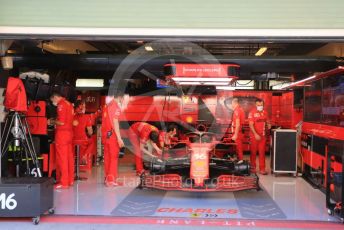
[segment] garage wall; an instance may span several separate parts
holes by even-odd
[[[245,1],[229,0],[175,0],[171,1],[161,0],[62,0],[55,1],[48,0],[0,0],[0,26],[41,27],[60,27],[137,28],[209,28],[232,29],[300,29],[304,28],[313,29],[337,29],[344,28],[344,15],[342,11],[344,4],[344,0],[249,0]]]

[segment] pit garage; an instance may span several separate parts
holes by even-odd
[[[218,227],[249,228],[341,228],[344,220],[343,198],[344,102],[343,31],[339,22],[334,21],[335,7],[324,7],[316,24],[308,17],[292,12],[296,19],[303,20],[300,27],[292,21],[278,29],[270,22],[271,29],[262,29],[271,14],[251,25],[252,29],[216,28],[216,17],[207,22],[201,17],[202,25],[192,24],[192,16],[205,9],[191,10],[189,17],[192,29],[172,28],[165,26],[167,21],[178,27],[179,21],[168,20],[154,24],[154,19],[145,12],[137,15],[148,20],[116,21],[109,10],[87,3],[74,14],[77,19],[70,21],[72,13],[66,6],[80,6],[80,2],[41,6],[52,15],[32,12],[33,4],[21,2],[25,10],[22,17],[8,15],[16,7],[9,1],[4,1],[4,21],[0,23],[1,66],[0,71],[1,101],[1,143],[0,224],[6,230],[16,225],[31,228],[30,220],[44,227],[59,222],[64,229],[70,224],[99,228],[100,224],[137,227],[141,225],[174,227]],[[279,12],[278,22],[287,22],[291,17],[270,1],[263,1]],[[104,15],[94,21],[84,20],[91,9],[95,9],[94,15]],[[66,13],[57,21],[52,7]],[[136,23],[137,28],[121,28],[121,23]],[[240,12],[245,4],[235,3]],[[303,2],[298,9],[310,9]],[[172,8],[186,14],[179,5]],[[236,17],[222,15],[223,19],[230,20]],[[125,5],[109,5],[128,10]],[[109,20],[117,26],[109,26],[105,20]],[[41,25],[38,19],[48,19]],[[327,21],[333,22],[333,27],[329,28]],[[320,9],[313,7],[313,11],[319,13]]]

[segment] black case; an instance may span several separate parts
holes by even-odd
[[[293,173],[296,177],[297,169],[297,134],[296,130],[288,129],[277,129],[273,131],[272,136],[271,167],[272,173]]]
[[[53,210],[54,203],[53,188],[54,182],[52,178],[42,178],[25,177],[21,178],[0,178],[0,198],[0,217],[38,217],[43,214],[49,211]],[[10,196],[17,204],[15,208],[13,208],[13,203],[14,202],[10,203],[13,209],[9,209],[2,203]],[[6,207],[3,209],[4,205]]]

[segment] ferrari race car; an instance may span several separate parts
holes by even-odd
[[[180,142],[163,154],[162,159],[152,157],[149,161],[144,159],[144,165],[145,171],[141,176],[140,188],[152,188],[164,190],[170,190],[193,191],[201,192],[220,191],[236,191],[252,189],[260,190],[259,183],[259,177],[255,174],[251,174],[250,169],[249,162],[244,160],[239,161],[233,151],[234,143],[224,143],[216,140],[214,133],[206,132],[192,132],[187,134],[187,140],[184,142]]]

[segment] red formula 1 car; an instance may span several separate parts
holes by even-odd
[[[188,140],[184,142],[179,143],[169,150],[162,159],[155,158],[148,160],[144,160],[145,171],[141,176],[140,188],[152,188],[164,190],[170,190],[193,191],[201,192],[220,191],[237,191],[251,189],[260,190],[257,174],[250,174],[250,169],[249,162],[245,161],[238,161],[235,154],[231,150],[234,144],[226,144],[215,140],[215,134],[207,132],[194,132],[187,134]]]

